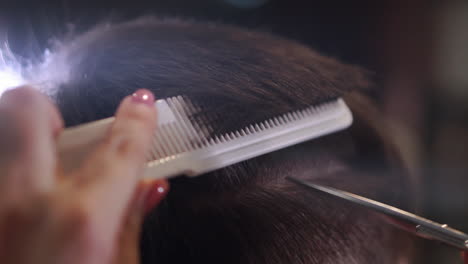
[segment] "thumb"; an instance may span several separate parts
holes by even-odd
[[[166,194],[168,190],[168,183],[164,180],[153,181],[141,182],[138,187],[133,199],[127,211],[127,215],[121,229],[119,239],[117,243],[113,261],[112,263],[119,264],[135,264],[139,263],[139,244],[141,228],[145,215],[152,209],[159,204]]]

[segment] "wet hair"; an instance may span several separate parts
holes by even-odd
[[[149,88],[159,99],[176,95],[185,95],[202,106],[206,112],[222,113],[211,123],[217,133],[228,131],[282,113],[343,96],[354,112],[355,121],[350,129],[218,170],[196,178],[179,177],[171,180],[172,189],[165,201],[146,218],[141,240],[141,263],[394,263],[407,256],[408,239],[398,231],[384,224],[378,216],[348,203],[317,193],[310,193],[286,181],[285,177],[291,175],[351,191],[405,208],[411,205],[411,183],[394,142],[385,133],[386,128],[377,110],[361,92],[373,86],[366,71],[324,56],[299,43],[266,33],[251,31],[227,25],[170,19],[145,18],[130,22],[101,25],[87,32],[67,40],[53,50],[46,69],[60,68],[63,77],[53,82],[55,99],[68,126],[112,116],[122,98],[138,88]]]

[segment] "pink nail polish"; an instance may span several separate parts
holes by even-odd
[[[140,89],[133,93],[132,96],[132,101],[136,103],[141,103],[145,104],[149,106],[153,106],[155,100],[154,96],[152,92],[146,89]]]
[[[156,181],[150,188],[149,192],[146,195],[145,208],[145,212],[147,213],[151,211],[164,197],[167,193],[169,188],[167,181]]]

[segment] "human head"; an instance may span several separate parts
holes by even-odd
[[[152,90],[159,99],[182,94],[203,106],[205,111],[221,114],[212,123],[215,131],[221,133],[279,114],[342,96],[346,97],[355,115],[355,123],[351,129],[243,162],[193,179],[177,178],[171,181],[172,190],[162,205],[147,218],[142,237],[142,263],[395,263],[402,253],[407,240],[392,228],[382,224],[378,217],[366,211],[319,194],[311,194],[285,180],[286,176],[292,175],[348,190],[404,207],[411,189],[408,185],[409,180],[398,159],[397,150],[381,132],[383,125],[369,101],[355,92],[370,89],[371,84],[365,71],[323,56],[298,43],[265,33],[255,32],[213,23],[146,18],[126,23],[101,25],[82,35],[67,40],[53,50],[50,60],[43,70],[60,67],[63,75],[52,82],[54,90],[53,95],[68,126],[112,116],[121,98],[142,87]]]

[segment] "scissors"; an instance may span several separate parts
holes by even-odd
[[[341,198],[377,212],[386,216],[390,219],[389,223],[393,224],[402,229],[423,238],[437,241],[468,253],[468,235],[458,230],[449,227],[445,224],[441,224],[383,203],[341,190],[312,183],[292,177],[287,177],[288,180],[305,188],[312,191],[318,191],[326,193],[335,197]]]

